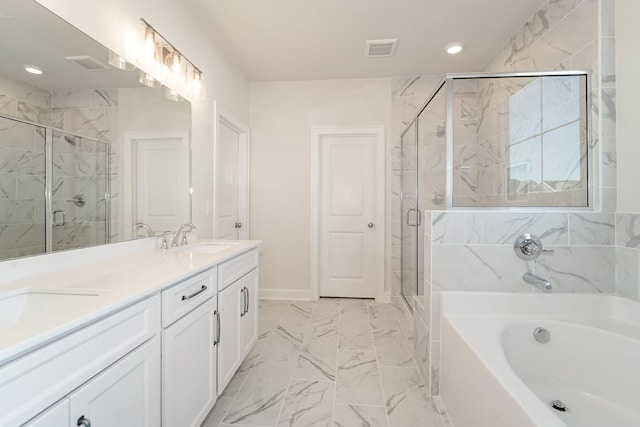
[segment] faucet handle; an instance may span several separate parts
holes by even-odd
[[[540,237],[530,234],[523,234],[517,238],[514,244],[514,251],[516,255],[519,258],[526,261],[532,261],[538,258],[542,253],[549,254],[553,254],[555,250],[544,250]]]
[[[161,249],[167,249],[169,248],[167,238],[167,236],[174,234],[170,231],[165,231],[156,236],[161,239],[160,248]]]

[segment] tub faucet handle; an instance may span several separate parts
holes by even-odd
[[[517,257],[526,261],[532,261],[538,258],[542,253],[549,254],[553,254],[555,250],[548,250],[544,249],[540,238],[537,236],[529,234],[523,234],[517,238],[514,244],[514,250]]]

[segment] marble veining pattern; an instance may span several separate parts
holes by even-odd
[[[378,304],[371,300],[322,298],[317,303],[264,300],[259,303],[259,340],[201,427],[253,426],[260,427],[309,427],[313,426],[342,427],[401,427],[419,425],[426,427],[445,427],[444,423],[415,366],[411,345],[399,316],[403,313],[392,305]],[[276,361],[270,359],[272,355],[268,350],[274,341],[279,343],[277,330],[287,330],[303,334],[299,358]],[[342,348],[339,339],[344,326],[352,336],[369,336],[370,346],[358,349]],[[387,344],[375,339],[376,334],[392,337]],[[293,326],[294,320],[301,323],[296,330]]]

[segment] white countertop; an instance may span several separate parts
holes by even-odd
[[[216,253],[189,252],[185,247],[164,250],[158,249],[145,250],[121,256],[116,256],[104,261],[95,261],[69,268],[2,283],[0,289],[0,299],[20,292],[26,288],[37,289],[74,289],[83,292],[94,289],[99,295],[84,299],[80,303],[71,305],[62,312],[43,313],[41,321],[27,322],[20,322],[0,331],[0,366],[22,355],[134,303],[158,293],[177,282],[221,263],[235,256],[259,246],[260,241],[240,241],[232,247]],[[189,246],[195,246],[208,242],[201,240]]]

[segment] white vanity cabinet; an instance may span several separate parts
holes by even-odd
[[[222,393],[257,339],[257,328],[258,316],[257,312],[258,272],[258,255],[257,250],[252,250],[220,265],[218,271],[220,326],[221,330],[218,357],[218,396]]]
[[[106,426],[133,427],[157,427],[160,422],[160,341],[158,336],[160,317],[159,297],[155,296],[143,301],[79,330],[7,364],[0,367],[0,427],[15,427],[23,424],[29,427],[42,427],[81,426],[84,419],[94,427]],[[44,411],[32,420],[27,421],[40,411]]]
[[[163,307],[173,311],[163,313],[163,319],[174,319],[177,312],[184,313],[182,317],[162,331],[162,427],[199,427],[215,403],[217,397],[216,390],[217,343],[219,335],[216,289],[216,269],[214,268],[163,292]],[[185,313],[184,305],[190,305],[192,310]],[[164,299],[176,302],[164,304]]]

